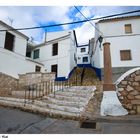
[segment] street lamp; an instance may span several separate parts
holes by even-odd
[[[101,50],[101,46],[103,39],[103,38],[104,37],[100,36],[99,35],[98,40],[100,44],[99,46]]]

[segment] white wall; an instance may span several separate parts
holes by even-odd
[[[127,35],[125,34],[124,25],[127,24],[131,24],[132,28],[132,34],[139,34],[140,32],[140,28],[139,23],[140,25],[140,19],[129,19],[125,20],[126,19],[119,21],[113,21],[109,22],[99,23],[99,27],[100,31],[102,31],[105,36],[118,35]]]
[[[89,51],[89,46],[82,46],[84,47],[77,47],[77,64],[90,64],[90,60]],[[83,57],[88,57],[88,62],[83,62]],[[85,48],[85,52],[81,52],[81,49],[84,48]]]
[[[16,53],[20,54],[24,56],[26,56],[26,51],[27,43],[27,39],[26,39],[13,31],[8,31],[15,36],[14,49],[13,51]],[[5,39],[6,33],[5,30],[4,32],[0,32],[0,47],[3,48],[4,48],[5,43]],[[0,29],[3,30],[4,30],[8,29],[6,28],[1,25],[0,24]]]
[[[13,77],[18,78],[18,74],[24,74],[28,72],[35,72],[35,67],[36,65],[42,67],[41,70],[43,73],[44,71],[44,70],[43,66],[37,63],[32,61],[33,60],[27,60],[26,56],[27,38],[26,38],[19,34],[13,31],[8,31],[15,36],[14,46],[13,51],[10,51],[6,49],[4,49],[5,41],[6,32],[4,31],[5,32],[0,32],[0,72],[13,76]],[[4,26],[0,24],[0,28],[1,30],[5,30],[8,29]]]
[[[58,43],[58,55],[54,56],[52,56],[52,45],[54,45],[50,43],[40,47],[35,48],[37,49],[40,49],[40,58],[38,59],[33,59],[36,61],[43,63],[45,66],[45,70],[46,68],[47,72],[51,72],[51,65],[58,64],[58,72],[57,76],[60,77],[67,77],[70,72],[73,68],[74,67],[74,63],[73,60],[72,60],[71,60],[71,56],[75,56],[74,55],[75,50],[71,46],[71,39],[70,37],[65,39],[64,39],[57,42],[57,41],[52,43]],[[33,53],[32,51],[32,55],[33,57]],[[74,57],[72,58],[73,59],[74,59]]]
[[[88,54],[84,54],[82,55],[78,55],[77,58],[77,64],[90,64],[90,56]],[[88,57],[88,62],[83,62],[83,57]]]
[[[26,58],[20,55],[14,53],[8,50],[1,48],[0,49],[0,72],[10,75],[16,78],[18,78],[18,74],[24,74],[30,72],[35,72],[35,66],[37,65],[42,67],[41,70],[42,68],[42,72],[44,72],[43,66],[38,64],[38,63],[33,62],[28,60],[26,60]]]
[[[82,55],[85,54],[83,55],[88,54],[89,50],[89,47],[87,46],[82,46],[84,47],[77,47],[77,55]],[[81,49],[84,48],[85,48],[85,52],[81,52]]]
[[[95,24],[98,26],[99,26],[99,30],[102,32],[104,36],[111,36],[109,37],[105,37],[105,40],[102,42],[104,43],[105,41],[111,43],[110,50],[111,48],[112,66],[115,67],[129,67],[140,66],[140,54],[139,56],[140,48],[140,19],[132,19],[130,20],[126,20],[113,22],[98,23],[99,25]],[[94,66],[98,68],[103,68],[103,44],[102,46],[102,50],[100,49],[99,48],[99,44],[98,42],[95,54],[93,56]],[[126,61],[121,61],[120,58],[120,50],[131,50],[132,58],[132,60]],[[132,26],[132,34],[125,34],[124,25],[126,24],[131,24]],[[96,41],[98,37],[97,30],[95,36],[95,41]],[[110,37],[112,36],[117,36],[115,37]],[[96,43],[95,44],[96,46]]]
[[[69,59],[70,63],[70,70],[71,72],[76,65],[76,42],[74,36],[73,32],[72,34],[71,32],[70,45],[70,51],[69,49],[70,55],[70,59],[69,57],[70,61]]]
[[[46,33],[46,41],[50,41],[64,36],[71,34],[72,31],[60,31],[56,32],[52,32]]]
[[[5,38],[5,32],[0,32],[0,48],[4,48]],[[0,29],[2,30],[1,26]]]

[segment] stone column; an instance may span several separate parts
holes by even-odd
[[[103,90],[106,91],[115,91],[116,89],[115,85],[113,84],[112,75],[112,70],[111,61],[110,48],[110,44],[111,43],[107,42],[103,44],[104,48],[104,79]]]

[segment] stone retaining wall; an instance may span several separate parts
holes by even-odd
[[[0,74],[0,95],[11,95],[12,93],[12,91],[21,91],[25,89],[24,87],[27,85],[30,85],[39,83],[47,81],[54,81],[55,77],[55,73],[30,73],[19,75],[19,79],[16,79],[8,75],[1,73]]]
[[[138,70],[130,74],[126,77],[117,85],[118,95],[120,101],[124,107],[125,108],[128,110],[129,114],[140,114],[140,70]]]
[[[0,73],[0,95],[6,95],[4,94],[9,95],[10,95],[12,90],[16,90],[18,86],[18,79],[16,79],[12,77],[2,73]]]
[[[22,87],[28,85],[36,84],[39,83],[51,80],[53,81],[55,78],[55,73],[41,73],[39,72],[37,73],[33,72],[35,73],[31,73],[21,74],[19,76],[19,86]]]

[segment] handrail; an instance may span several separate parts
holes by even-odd
[[[48,94],[53,93],[55,98],[55,92],[58,91],[62,91],[66,88],[68,88],[74,85],[77,85],[77,74],[74,81],[74,83],[69,79],[68,79],[65,81],[58,81],[60,82],[52,80],[51,80],[37,83],[25,86],[24,88],[25,92],[25,98],[24,96],[25,101],[24,102],[24,106],[25,106],[27,102],[34,102],[35,99],[41,99],[44,97],[42,96],[47,96]]]

